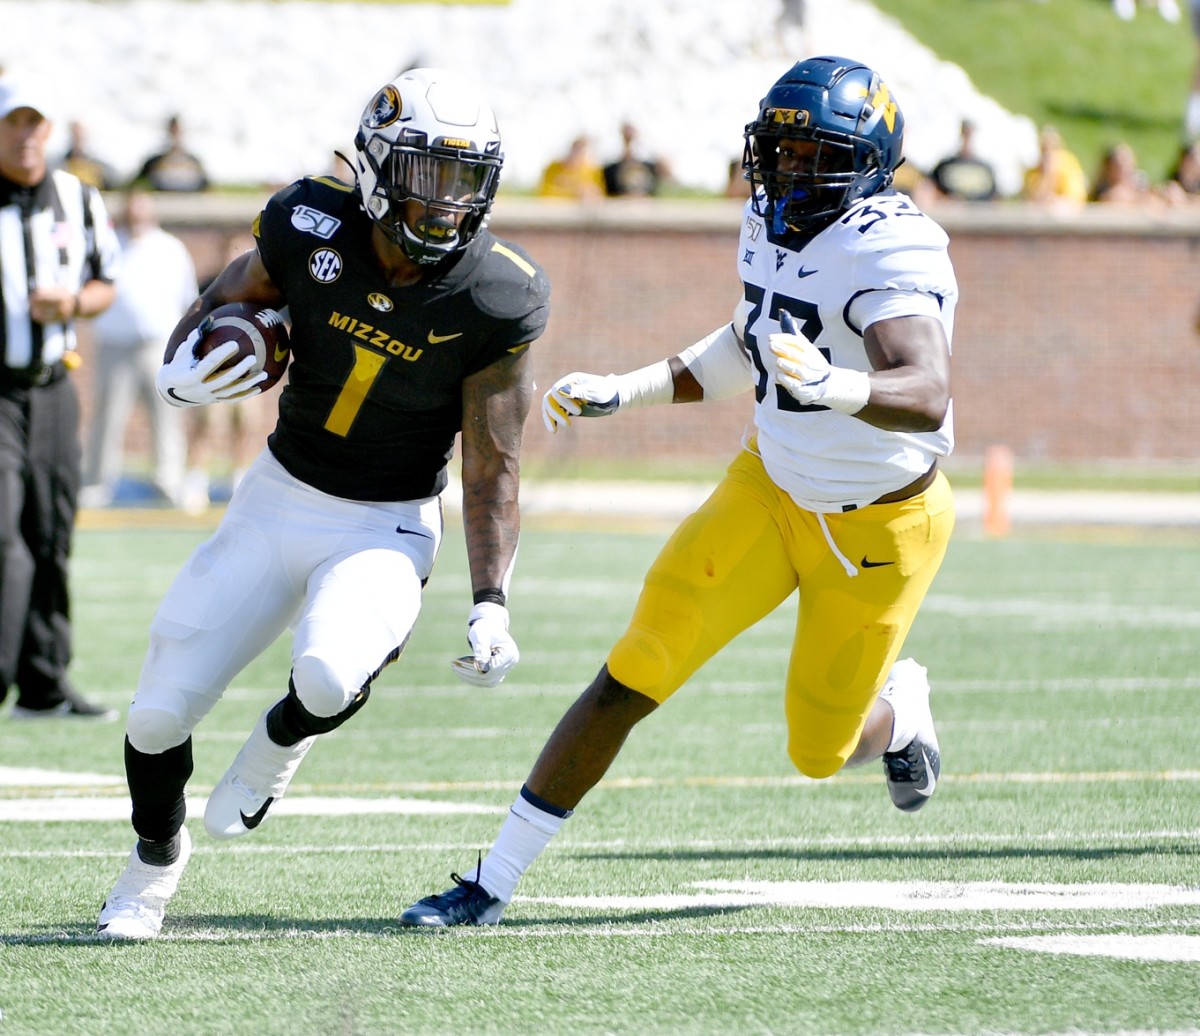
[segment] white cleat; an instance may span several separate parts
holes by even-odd
[[[205,828],[215,839],[231,839],[247,834],[261,824],[273,802],[282,796],[316,737],[309,737],[290,747],[280,746],[269,739],[266,726],[267,709],[259,718],[254,729],[232,764],[210,795],[205,812]]]
[[[940,774],[940,751],[929,702],[930,690],[926,668],[910,658],[895,662],[879,695],[892,706],[894,712],[902,708],[916,731],[912,740],[896,751],[884,753],[883,760],[889,794],[896,808],[912,813],[922,808],[934,794]]]
[[[168,866],[155,866],[142,861],[135,845],[126,867],[102,906],[97,925],[97,934],[103,938],[126,941],[147,940],[157,937],[161,931],[167,902],[175,893],[192,851],[192,843],[187,827],[180,829],[180,851],[177,860]]]

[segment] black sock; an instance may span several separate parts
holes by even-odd
[[[175,863],[180,855],[182,838],[178,832],[172,838],[162,841],[150,841],[141,837],[137,844],[137,853],[142,862],[155,866],[165,867]]]
[[[125,738],[125,761],[128,783],[133,804],[132,821],[134,829],[143,841],[150,845],[160,845],[175,839],[186,817],[185,786],[193,771],[191,738],[180,745],[158,754],[147,754],[139,751]]]

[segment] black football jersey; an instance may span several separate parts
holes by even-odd
[[[372,224],[355,189],[332,178],[308,178],[286,187],[270,199],[253,226],[259,253],[273,282],[285,297],[291,325],[291,360],[276,427],[267,441],[273,453],[293,476],[330,495],[359,500],[403,500],[430,497],[444,489],[455,436],[462,426],[462,380],[540,337],[549,315],[549,283],[543,271],[523,250],[483,230],[466,248],[438,266],[435,275],[413,286],[393,288],[375,259],[370,240]]]

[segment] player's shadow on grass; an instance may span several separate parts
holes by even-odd
[[[252,934],[266,938],[342,935],[396,937],[447,934],[446,929],[401,927],[396,917],[374,918],[308,918],[256,915],[181,915],[167,921],[164,934],[186,935],[190,932],[210,933],[218,941],[225,932],[232,941]],[[692,905],[666,909],[646,909],[615,911],[588,910],[573,914],[536,917],[528,915],[536,904],[520,904],[518,916],[506,916],[500,927],[482,926],[482,930],[511,930],[520,928],[558,926],[568,927],[653,923],[728,915],[750,908],[754,905]],[[459,932],[477,930],[467,926],[454,929]]]
[[[577,914],[538,917],[527,915],[533,904],[522,905],[520,916],[505,918],[501,927],[441,929],[400,927],[396,917],[376,918],[305,918],[293,916],[250,914],[241,915],[183,914],[168,918],[159,941],[168,943],[173,941],[224,944],[247,941],[293,938],[368,937],[435,937],[452,933],[487,932],[552,927],[584,927],[633,925],[726,916],[753,908],[754,904],[718,906],[697,905],[670,909],[649,909],[604,912],[589,910]],[[139,942],[112,941],[98,936],[93,926],[56,925],[42,933],[0,934],[0,946],[53,947],[73,946],[108,950],[145,945]]]
[[[1186,856],[1200,855],[1200,843],[1181,841],[1177,843],[1152,842],[1142,845],[1057,847],[1037,846],[972,847],[916,847],[842,848],[834,847],[715,849],[632,850],[601,850],[571,853],[574,859],[602,862],[618,860],[669,860],[685,862],[767,860],[825,861],[836,862],[859,861],[886,861],[895,862],[955,859],[1062,859],[1084,861],[1120,860],[1146,856],[1161,857],[1165,855]]]

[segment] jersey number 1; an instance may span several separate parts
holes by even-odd
[[[324,428],[337,436],[346,437],[371,387],[387,359],[387,357],[355,345],[355,363],[335,402],[325,423]]]

